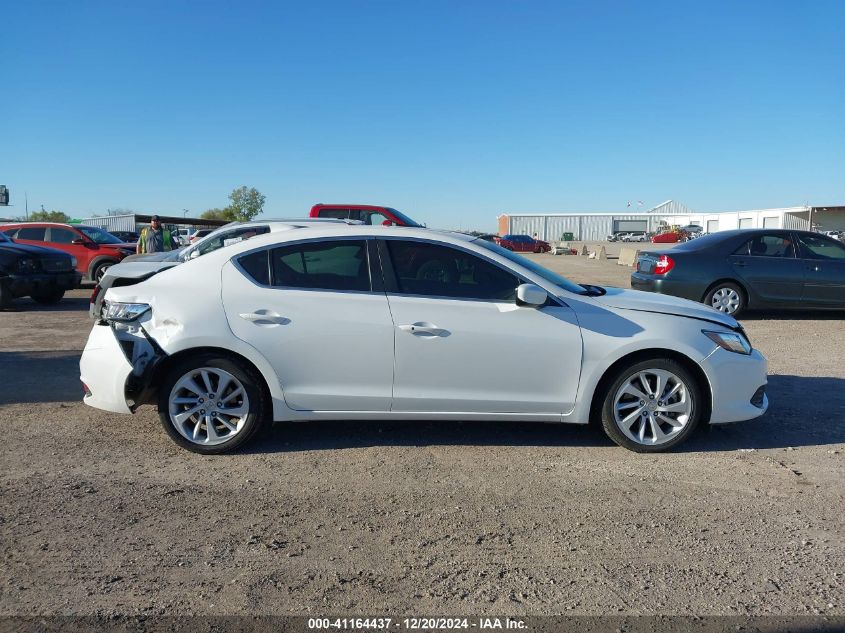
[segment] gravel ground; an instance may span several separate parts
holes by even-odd
[[[165,436],[151,407],[130,419],[83,406],[76,365],[88,332],[87,291],[79,289],[51,310],[22,299],[15,311],[0,313],[0,461],[0,615],[99,614],[365,614],[720,614],[845,615],[845,538],[842,520],[845,497],[845,314],[757,314],[743,320],[751,340],[769,359],[771,411],[758,420],[700,432],[675,454],[639,455],[617,448],[592,428],[504,423],[276,423],[243,454],[206,458],[180,450]],[[627,287],[629,270],[610,262],[545,255],[536,258],[578,281]]]

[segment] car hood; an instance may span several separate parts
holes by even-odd
[[[0,245],[0,250],[9,253],[17,253],[23,255],[42,257],[57,257],[61,256],[70,257],[68,254],[58,249],[25,244],[15,242],[11,243],[3,242]]]
[[[185,248],[180,248],[169,251],[163,251],[130,255],[125,258],[122,262],[138,261],[153,262],[159,262],[166,261],[176,263],[180,263],[179,259],[179,255]]]
[[[594,297],[595,301],[602,305],[614,308],[680,316],[713,322],[734,329],[739,327],[737,321],[732,317],[700,303],[672,296],[654,293],[610,287],[605,287],[606,294]]]
[[[109,267],[106,271],[100,283],[101,287],[111,287],[110,281],[117,278],[126,279],[144,279],[164,270],[178,265],[182,262],[170,262],[139,260],[133,261],[125,261]]]
[[[136,243],[122,242],[124,243],[119,243],[115,244],[109,243],[99,244],[99,246],[106,248],[114,249],[133,250],[133,252],[136,248]]]

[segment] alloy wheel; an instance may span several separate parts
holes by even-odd
[[[186,372],[173,386],[168,399],[168,411],[171,424],[184,438],[193,443],[208,446],[221,444],[230,440],[240,432],[246,423],[250,408],[248,396],[242,383],[232,374],[222,369],[213,367],[200,367]]]
[[[632,441],[641,445],[657,446],[669,442],[683,430],[691,419],[693,408],[690,392],[686,384],[674,373],[661,369],[646,369],[637,372],[626,378],[615,394],[613,404],[614,421],[621,432]]]

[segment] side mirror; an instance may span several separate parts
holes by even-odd
[[[189,256],[189,259],[193,259],[199,257],[200,254],[198,249],[196,249],[192,251]]]
[[[548,298],[548,293],[538,286],[534,284],[527,283],[518,286],[516,304],[531,307],[539,307],[545,304]]]
[[[82,238],[74,238],[71,242],[71,244],[76,245],[85,245],[87,241]]]

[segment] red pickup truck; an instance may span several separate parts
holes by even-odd
[[[368,225],[377,225],[381,224],[401,226],[422,227],[420,224],[393,208],[381,206],[346,204],[319,204],[312,206],[309,217],[359,220]]]

